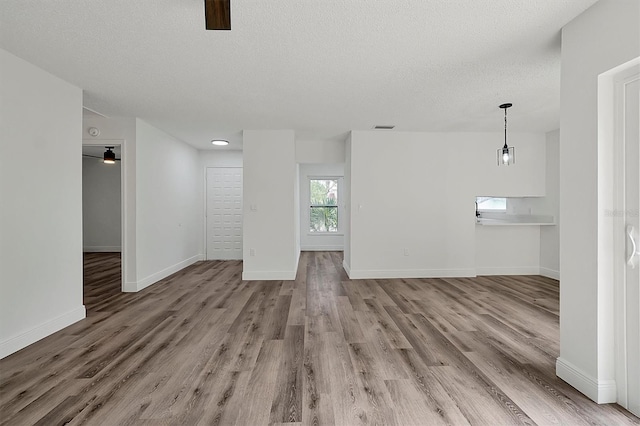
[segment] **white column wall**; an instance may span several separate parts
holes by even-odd
[[[243,279],[252,280],[278,280],[295,278],[299,256],[296,225],[296,215],[299,210],[296,193],[298,176],[296,171],[294,131],[290,130],[244,130],[243,135],[243,204],[244,212],[243,235]]]
[[[0,48],[0,162],[0,359],[85,317],[82,283],[82,164],[81,160],[82,98],[81,90],[5,51]]]

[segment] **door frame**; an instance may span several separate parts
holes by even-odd
[[[604,231],[611,237],[612,245],[610,255],[599,261],[599,268],[610,269],[612,281],[613,329],[613,357],[616,388],[616,402],[626,408],[629,406],[628,393],[627,331],[626,265],[624,261],[626,254],[626,242],[625,235],[627,208],[625,204],[624,109],[624,93],[625,85],[637,79],[640,72],[640,56],[599,76],[598,87],[599,158],[602,153],[605,160],[611,159],[612,170],[610,174],[612,186],[605,185],[604,191],[611,190],[611,209],[604,213],[610,224]],[[599,191],[599,196],[604,194]]]
[[[134,288],[128,289],[126,283],[126,274],[128,266],[127,255],[129,253],[127,241],[128,230],[127,211],[128,213],[127,198],[127,182],[126,163],[127,159],[125,153],[125,139],[103,139],[99,140],[93,139],[82,139],[82,146],[119,146],[121,153],[120,173],[121,181],[120,195],[121,199],[121,284],[121,292],[134,292],[138,290]]]

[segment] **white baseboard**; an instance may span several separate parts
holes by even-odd
[[[478,276],[503,275],[540,275],[540,268],[536,266],[526,266],[524,267],[477,267],[476,272]]]
[[[348,265],[344,259],[343,260],[343,267],[345,271],[349,277],[349,278],[353,278],[351,276],[351,269],[349,265]]]
[[[124,285],[123,292],[136,292],[138,291],[137,286],[137,282],[125,282]]]
[[[540,267],[540,270],[539,275],[540,275],[557,280],[560,280],[560,272],[558,271],[542,267]]]
[[[85,318],[86,318],[86,310],[84,304],[74,309],[32,328],[18,335],[0,342],[0,359],[12,354],[48,336]]]
[[[342,245],[310,245],[308,246],[301,246],[301,250],[304,251],[344,251],[344,246]]]
[[[122,250],[121,246],[84,246],[83,248],[83,252],[122,252]]]
[[[472,277],[476,276],[475,269],[466,269],[436,269],[414,270],[352,270],[346,271],[351,279],[380,279],[403,278],[428,278],[451,277]]]
[[[204,256],[200,254],[187,259],[153,274],[141,280],[137,281],[136,291],[140,291],[147,287],[188,266],[198,261],[202,261]]]
[[[295,262],[294,271],[295,271],[293,280],[295,280],[297,276],[297,271],[298,271],[300,256],[301,252],[299,249],[295,258]]]
[[[242,271],[242,279],[251,281],[276,280],[295,280],[296,276],[296,271]]]
[[[599,380],[589,375],[582,370],[566,360],[559,357],[556,361],[556,375],[560,378],[591,399],[598,404],[613,403],[617,401],[617,389],[615,380]]]

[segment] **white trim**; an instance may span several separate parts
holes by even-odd
[[[310,246],[301,246],[301,251],[344,251],[344,245],[312,245]]]
[[[84,246],[83,248],[83,252],[120,252],[122,251],[122,247],[120,246]]]
[[[138,281],[136,287],[136,291],[140,291],[149,286],[171,275],[172,274],[181,270],[188,266],[189,266],[198,261],[203,260],[204,256],[203,254],[198,254],[200,255],[193,256],[176,264],[155,273],[143,279]]]
[[[477,276],[500,275],[540,275],[540,267],[534,266],[524,266],[520,267],[480,267],[476,268]]]
[[[137,283],[135,281],[131,282],[129,281],[125,281],[123,285],[122,291],[127,293],[136,292],[138,291],[137,287]]]
[[[293,280],[294,279],[295,280],[297,276],[297,273],[299,265],[299,261],[301,253],[301,250],[298,250],[295,256],[294,264],[295,262],[294,271],[295,271]]]
[[[475,269],[467,268],[463,268],[461,269],[439,269],[393,270],[349,270],[348,274],[351,279],[380,279],[403,278],[428,278],[451,277],[476,277]]]
[[[79,321],[86,318],[86,310],[84,304],[74,309],[59,316],[34,327],[27,331],[15,336],[0,342],[0,359],[12,354],[50,335]]]
[[[207,219],[208,221],[207,212],[207,193],[208,189],[207,180],[207,173],[208,166],[205,165],[203,175],[203,209],[203,246],[202,244],[203,250],[204,260],[208,260],[207,255],[207,224],[208,226]]]
[[[295,280],[296,276],[296,271],[242,271],[242,280],[254,281],[273,280]]]
[[[342,264],[345,271],[349,277],[350,279],[351,277],[351,269],[349,265],[348,265],[344,259],[343,260],[343,264]]]
[[[591,399],[598,404],[611,403],[616,402],[616,384],[615,380],[601,380],[599,381],[565,359],[558,357],[556,361],[556,375],[561,379]]]
[[[539,275],[557,280],[560,280],[560,272],[558,271],[543,267],[540,267]]]

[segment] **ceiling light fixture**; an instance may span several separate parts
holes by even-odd
[[[515,148],[507,146],[507,109],[513,105],[510,103],[506,103],[499,106],[499,108],[504,109],[504,147],[497,149],[497,159],[498,165],[506,165],[515,164]]]
[[[115,164],[115,153],[111,150],[115,148],[112,146],[110,147],[104,147],[108,150],[104,152],[103,161],[106,164]]]
[[[212,140],[211,143],[216,146],[225,146],[229,144],[229,142],[225,140]]]

